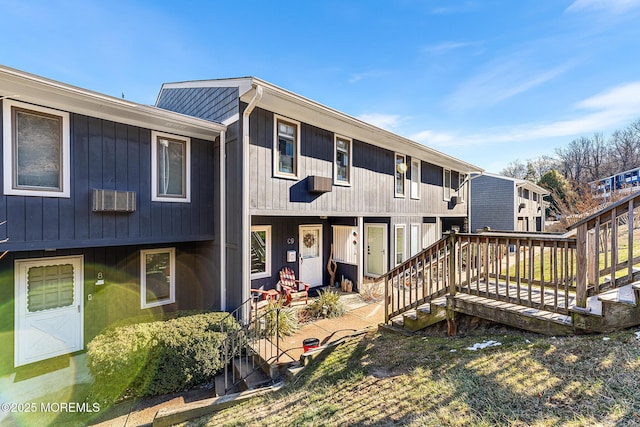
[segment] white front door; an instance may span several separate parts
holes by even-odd
[[[365,224],[365,240],[367,250],[365,260],[365,267],[366,275],[375,277],[383,275],[386,271],[387,264],[386,261],[386,249],[387,245],[386,230],[386,225],[376,224]]]
[[[313,287],[324,285],[323,284],[322,232],[322,225],[300,225],[299,230],[299,280],[308,283]]]
[[[14,365],[19,366],[78,351],[83,349],[83,256],[70,256],[23,260],[16,260],[15,265],[15,352]]]

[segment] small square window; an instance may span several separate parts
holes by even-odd
[[[352,140],[345,138],[336,136],[335,139],[335,183],[341,185],[349,185],[351,177],[351,152]]]
[[[152,131],[152,200],[157,201],[180,202],[190,202],[190,139]]]
[[[175,248],[163,249],[141,250],[141,309],[175,303]]]
[[[271,276],[271,226],[251,226],[251,278],[253,279],[269,277]]]
[[[297,178],[298,166],[299,124],[292,121],[285,120],[281,118],[276,118],[276,123],[274,139],[274,164],[275,166],[274,175],[286,178]]]
[[[3,106],[3,141],[4,195],[11,195],[51,197],[70,197],[70,155],[69,114],[59,111],[5,99]]]

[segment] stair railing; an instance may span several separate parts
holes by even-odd
[[[243,302],[240,306],[226,316],[220,323],[220,331],[226,334],[222,343],[224,386],[224,393],[232,389],[254,372],[273,362],[279,362],[282,351],[280,347],[280,329],[281,307],[277,306],[273,307],[268,306],[262,309],[258,308],[258,297],[252,297]],[[234,365],[243,366],[239,372]]]
[[[637,220],[640,207],[640,190],[571,226],[570,229],[576,231],[578,244],[577,259],[577,306],[585,308],[590,289],[596,294],[605,290],[619,287],[637,280],[640,274],[635,267],[640,263],[640,246],[636,234],[640,226],[640,221]]]

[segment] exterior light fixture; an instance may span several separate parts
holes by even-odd
[[[408,168],[406,163],[398,163],[396,168],[399,173],[403,174],[407,172]]]

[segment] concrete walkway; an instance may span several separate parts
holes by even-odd
[[[384,320],[384,308],[381,302],[366,302],[358,293],[341,293],[341,299],[347,310],[346,314],[338,318],[316,320],[306,324],[294,335],[282,338],[280,344],[283,351],[295,360],[299,360],[303,352],[303,340],[307,338],[316,338],[320,341],[320,345],[325,345],[344,337],[369,327],[375,327]],[[127,427],[151,425],[157,412],[162,409],[170,410],[193,404],[198,401],[210,401],[213,397],[212,391],[202,390],[172,395],[141,399],[131,402],[125,402],[112,409],[112,416],[108,420],[95,425],[101,427]]]

